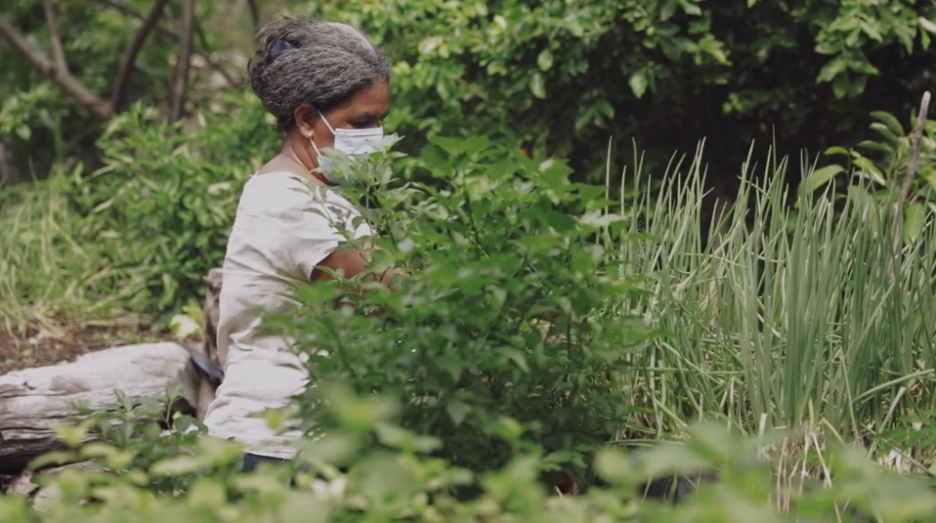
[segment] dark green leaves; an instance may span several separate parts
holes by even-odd
[[[605,203],[602,189],[568,182],[570,170],[562,161],[535,162],[513,151],[495,147],[485,138],[435,137],[426,156],[433,170],[434,189],[423,186],[404,203],[386,196],[395,190],[393,185],[373,191],[369,212],[377,229],[391,235],[380,239],[386,256],[411,275],[395,292],[362,292],[364,280],[342,281],[344,299],[355,303],[355,313],[330,310],[335,292],[308,288],[299,295],[305,307],[298,317],[273,319],[309,351],[327,350],[331,357],[311,361],[310,370],[315,377],[347,383],[359,393],[378,392],[397,399],[402,408],[398,416],[409,430],[439,438],[443,446],[435,452],[457,464],[478,471],[505,464],[513,453],[490,443],[503,415],[529,428],[526,439],[548,449],[575,453],[614,436],[609,430],[622,413],[614,377],[626,370],[625,357],[632,342],[645,339],[650,330],[621,312],[607,313],[608,306],[636,292],[626,279],[605,276],[617,272],[613,253],[594,243],[595,235],[622,218],[597,214],[594,208]],[[326,412],[302,405],[307,426],[347,425]],[[383,431],[379,441],[396,441],[395,433]],[[573,440],[577,450],[566,447]]]

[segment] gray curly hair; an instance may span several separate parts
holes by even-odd
[[[256,36],[256,49],[248,64],[248,74],[252,88],[261,101],[265,109],[275,117],[279,131],[288,131],[295,125],[294,109],[302,103],[309,103],[322,113],[343,105],[358,93],[382,80],[390,80],[391,66],[386,56],[361,31],[343,22],[323,21],[302,17],[286,17],[263,27]]]

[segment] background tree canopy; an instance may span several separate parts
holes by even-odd
[[[891,113],[904,122],[932,77],[930,38],[936,30],[936,5],[927,2],[866,0],[756,0],[496,1],[451,2],[440,0],[231,0],[221,3],[167,0],[8,0],[0,17],[0,167],[7,186],[30,178],[49,179],[52,197],[25,187],[0,191],[0,204],[34,198],[66,202],[73,215],[56,217],[90,242],[73,279],[94,281],[85,288],[97,305],[112,300],[132,310],[172,311],[199,295],[203,273],[220,262],[241,182],[279,147],[273,124],[246,83],[244,71],[257,28],[285,13],[346,20],[367,32],[394,60],[393,103],[385,128],[404,136],[397,149],[409,155],[397,168],[415,174],[427,172],[422,151],[434,136],[486,137],[507,149],[521,149],[535,160],[562,159],[573,169],[573,180],[597,182],[627,166],[634,172],[632,139],[645,154],[642,171],[658,179],[675,153],[691,153],[703,139],[711,194],[731,200],[753,139],[755,161],[767,158],[766,149],[774,142],[783,156],[808,151],[811,160],[831,146],[849,147],[866,137],[868,122],[901,135],[900,125],[885,125],[870,116]],[[908,140],[888,135],[884,143],[905,144],[890,157],[905,160]],[[50,284],[46,276],[37,275],[25,294]],[[846,168],[832,168],[815,179],[828,181]],[[935,188],[934,162],[926,160],[928,173]],[[872,161],[838,148],[867,165]]]
[[[56,481],[65,497],[40,516],[19,496],[0,496],[2,521],[259,521],[453,521],[854,521],[922,521],[936,511],[936,494],[928,490],[936,467],[936,322],[936,121],[926,119],[932,66],[936,2],[919,0],[464,0],[1,0],[0,35],[0,370],[58,362],[117,338],[211,336],[202,307],[205,273],[221,264],[243,182],[282,147],[273,122],[245,83],[244,70],[258,27],[284,13],[348,20],[385,48],[395,67],[388,131],[405,137],[393,151],[339,164],[365,181],[337,189],[361,206],[378,246],[365,274],[297,288],[298,310],[264,322],[297,342],[313,380],[288,411],[267,413],[274,426],[292,418],[328,435],[304,444],[301,459],[322,477],[299,476],[299,489],[286,488],[288,469],[241,475],[238,446],[199,435],[195,421],[173,406],[181,389],[139,403],[118,394],[119,408],[57,431],[72,450],[39,458],[32,466],[93,458],[108,470],[63,471]],[[666,475],[716,472],[684,509],[642,502],[643,482]],[[707,233],[706,183],[733,201],[714,236]],[[5,375],[21,408],[36,412],[32,377]],[[392,265],[414,275],[387,289],[369,280]],[[632,447],[663,439],[690,441],[635,454]],[[704,425],[690,428],[695,420],[711,420],[744,438]],[[620,171],[655,186],[618,182]],[[693,153],[690,161],[671,166],[672,153]],[[47,380],[57,402],[66,400],[56,380]],[[21,417],[7,414],[8,425],[24,427]]]
[[[763,148],[775,140],[782,153],[797,155],[803,148],[816,155],[830,145],[851,144],[863,137],[872,109],[907,116],[932,78],[930,39],[936,28],[936,7],[930,2],[870,0],[751,0],[499,1],[450,2],[442,0],[268,1],[231,0],[224,3],[200,2],[194,5],[192,80],[184,101],[188,116],[209,108],[217,90],[243,88],[243,58],[250,53],[250,37],[255,26],[284,12],[347,20],[365,30],[395,60],[394,107],[387,127],[407,137],[401,145],[410,152],[419,150],[431,135],[484,135],[525,148],[536,157],[564,156],[581,176],[602,172],[609,138],[615,138],[617,159],[629,158],[631,138],[647,151],[650,166],[662,166],[675,151],[688,152],[704,137],[714,179],[730,186],[753,140]],[[70,1],[10,0],[2,16],[50,58],[54,55],[44,3],[52,6],[70,72],[91,91],[112,104],[121,65],[153,6],[161,6],[153,34],[144,40],[123,98],[172,106],[173,68],[185,30],[180,18],[188,0],[82,0]],[[44,176],[51,158],[95,157],[93,143],[103,127],[5,42],[0,45],[0,130],[18,168]]]

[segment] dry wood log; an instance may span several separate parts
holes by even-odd
[[[80,403],[94,410],[113,409],[117,404],[115,391],[119,390],[132,399],[163,396],[168,388],[175,384],[181,384],[185,401],[193,406],[197,404],[196,392],[200,383],[191,381],[192,365],[188,352],[174,342],[133,345],[93,352],[82,356],[73,362],[12,372],[0,377],[0,473],[20,470],[35,456],[60,448],[60,443],[54,435],[52,427],[65,424],[76,414],[75,405]]]

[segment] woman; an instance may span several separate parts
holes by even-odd
[[[341,230],[350,231],[355,239],[372,235],[366,223],[354,228],[351,220],[359,215],[335,187],[347,181],[317,169],[329,160],[321,155],[322,149],[331,148],[353,155],[371,152],[382,135],[382,121],[388,112],[390,65],[386,58],[360,31],[344,23],[318,21],[306,18],[289,18],[266,25],[257,35],[257,48],[247,67],[252,87],[285,136],[281,152],[245,183],[224,260],[217,347],[226,374],[204,419],[210,435],[239,442],[248,448],[243,467],[251,471],[262,460],[284,461],[294,459],[298,430],[278,435],[256,414],[288,405],[289,399],[303,389],[308,378],[299,357],[291,349],[290,340],[260,331],[260,311],[286,312],[297,302],[291,297],[297,285],[329,278],[327,269],[342,270],[348,278],[364,271],[368,253],[336,248],[345,238]],[[383,279],[388,282],[397,271],[388,271]]]

